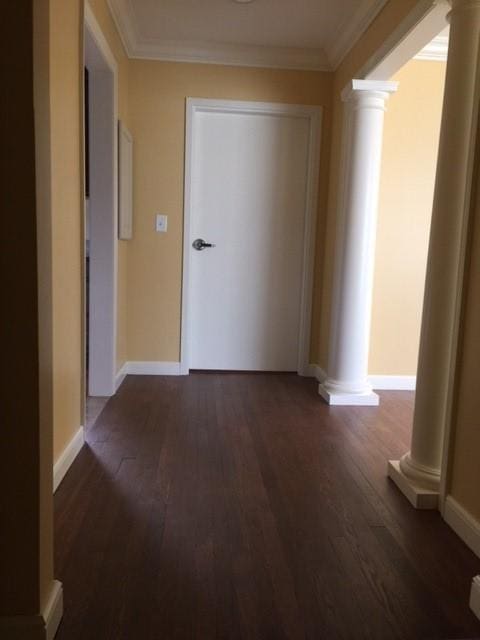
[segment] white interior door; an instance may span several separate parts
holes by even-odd
[[[194,112],[193,120],[190,208],[191,216],[189,245],[190,275],[189,296],[190,314],[189,367],[195,369],[296,371],[298,366],[304,256],[305,219],[308,175],[310,123],[308,118],[264,113],[207,111]],[[215,245],[198,251],[191,245],[196,238]]]

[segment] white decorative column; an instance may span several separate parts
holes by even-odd
[[[452,378],[456,349],[456,337],[459,307],[459,294],[464,268],[464,251],[469,213],[473,166],[478,126],[478,92],[480,21],[480,0],[451,0],[452,9],[449,15],[451,25],[443,109],[426,278],[417,379],[417,386],[411,449],[400,461],[389,461],[388,474],[416,508],[437,508],[438,501],[445,429],[447,417],[447,401]]]
[[[339,219],[337,230],[332,317],[327,378],[319,387],[319,393],[330,405],[378,405],[378,399],[367,380],[376,227],[385,105],[390,93],[396,91],[397,83],[393,82],[362,80],[353,80],[342,93],[345,109],[344,145],[342,174],[340,178]]]

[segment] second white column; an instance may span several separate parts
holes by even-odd
[[[319,387],[319,393],[329,404],[344,405],[378,405],[378,396],[373,391],[367,379],[375,244],[385,104],[390,94],[398,89],[396,82],[353,80],[342,93],[342,99],[346,103],[345,138],[339,205],[340,216],[337,231],[332,317],[327,378]]]

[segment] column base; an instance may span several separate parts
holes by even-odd
[[[379,406],[379,396],[371,390],[369,391],[357,393],[335,391],[325,388],[324,384],[320,384],[318,388],[318,393],[329,405],[336,406]]]
[[[388,461],[388,476],[397,486],[409,501],[415,509],[434,510],[438,509],[439,499],[439,490],[435,490],[426,488],[417,483],[403,472],[399,461]]]

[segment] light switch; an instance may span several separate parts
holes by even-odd
[[[162,232],[162,233],[167,231],[168,219],[168,215],[158,214],[156,216],[156,232]]]

